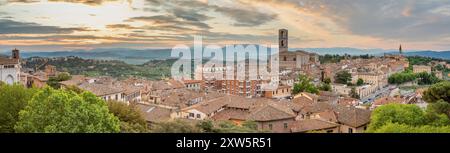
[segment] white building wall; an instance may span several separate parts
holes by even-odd
[[[20,65],[17,64],[13,67],[15,68],[5,68],[6,65],[0,65],[0,81],[10,84],[15,83],[20,81]],[[12,80],[11,80],[7,78],[12,78]]]

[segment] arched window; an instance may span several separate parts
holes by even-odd
[[[285,55],[283,60],[286,61],[287,61],[287,57]]]
[[[5,82],[10,85],[12,85],[14,83],[14,79],[12,75],[8,75],[6,78]]]

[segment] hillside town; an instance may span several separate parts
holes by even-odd
[[[230,121],[236,125],[240,125],[245,121],[252,121],[256,122],[258,130],[279,133],[294,133],[315,132],[338,133],[361,133],[366,130],[370,121],[371,111],[380,106],[392,103],[415,104],[421,107],[426,107],[426,103],[422,99],[423,89],[404,91],[397,85],[389,83],[388,79],[391,75],[405,71],[410,65],[408,59],[402,55],[402,46],[399,47],[399,54],[387,54],[383,56],[368,58],[346,58],[336,63],[320,63],[318,54],[301,50],[290,51],[288,45],[288,29],[279,29],[279,58],[280,71],[278,75],[268,79],[248,80],[210,80],[201,76],[202,80],[176,80],[169,78],[158,80],[152,80],[136,77],[129,77],[125,79],[120,79],[109,76],[99,76],[71,75],[70,80],[58,81],[57,86],[62,89],[75,87],[82,90],[91,92],[105,101],[117,101],[137,105],[149,125],[180,119],[190,122],[196,122],[204,120],[221,121]],[[42,64],[33,69],[23,68],[19,50],[13,49],[10,57],[0,57],[0,80],[8,84],[18,83],[28,87],[42,88],[48,85],[50,78],[68,72],[61,72],[57,70],[58,65]],[[302,82],[300,75],[306,76],[313,86],[329,85],[329,89],[315,92],[301,91],[296,91],[295,85]],[[443,72],[432,69],[433,65],[412,65],[413,73],[426,73],[433,74],[442,80]],[[263,91],[260,84],[269,82],[273,80],[279,81],[279,85],[274,91]],[[213,70],[201,67],[196,67],[204,72],[225,71],[225,67],[217,67]],[[340,76],[345,74],[350,75],[349,79],[343,82]],[[450,64],[443,62],[432,62],[436,64],[444,65],[449,68]]]

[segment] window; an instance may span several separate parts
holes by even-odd
[[[272,130],[272,124],[269,124],[269,129]]]
[[[284,123],[284,128],[287,129],[288,128],[288,124],[286,123]]]
[[[200,118],[200,114],[197,114],[197,118]]]
[[[367,128],[367,126],[364,126],[364,130],[368,129]]]
[[[116,94],[115,96],[115,100],[118,100],[118,95]]]
[[[293,58],[293,61],[296,61],[296,58]]]
[[[189,117],[194,117],[194,113],[189,113]]]
[[[283,59],[285,61],[287,61],[287,57],[285,55]]]
[[[348,131],[348,133],[353,133],[353,129],[351,128],[349,128]]]

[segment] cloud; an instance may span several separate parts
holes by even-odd
[[[310,1],[306,0],[298,0],[278,1],[274,2],[270,0],[266,0],[266,2],[281,3],[294,6],[299,10],[313,13],[317,13],[332,20],[340,27],[346,30],[348,34],[373,37],[384,39],[394,39],[408,41],[420,41],[430,39],[438,39],[450,35],[450,17],[433,11],[433,10],[450,5],[450,1],[433,1],[411,0],[379,0],[375,1],[371,0],[362,0],[358,1],[350,0],[341,0],[337,1],[321,0]]]
[[[88,5],[94,6],[101,5],[104,3],[109,2],[115,2],[120,0],[48,0],[48,2],[57,2],[74,3],[78,3]],[[41,0],[7,0],[7,3],[32,3],[41,2]],[[133,0],[129,0],[130,3]]]
[[[31,3],[40,2],[40,0],[7,0],[8,3]]]
[[[139,29],[138,27],[134,27],[130,25],[126,24],[112,24],[110,25],[106,25],[107,28],[114,29]]]
[[[158,15],[154,16],[148,16],[134,17],[127,20],[125,21],[128,22],[134,22],[138,21],[145,22],[149,24],[148,26],[153,27],[156,29],[160,29],[169,28],[168,30],[172,29],[173,30],[177,29],[182,30],[206,29],[210,29],[211,28],[208,24],[201,22],[194,21],[188,20],[171,15]]]
[[[106,2],[114,2],[119,0],[47,0],[50,2],[60,2],[75,3],[79,3],[87,5],[93,5],[91,6],[101,5]]]
[[[234,8],[222,7],[215,7],[215,11],[219,12],[235,20],[234,26],[248,26],[250,27],[262,25],[268,22],[272,21],[277,18],[277,14],[269,14],[263,13],[256,11],[253,9],[251,10]]]
[[[55,26],[45,26],[34,23],[24,22],[19,22],[11,20],[5,19],[0,19],[0,34],[50,34],[61,33],[59,34],[68,33],[72,33],[76,31],[92,31],[92,30],[85,28],[80,27],[74,28],[63,28]]]
[[[233,25],[238,26],[243,26],[252,27],[259,26],[272,21],[276,19],[278,15],[274,14],[264,13],[250,5],[246,5],[245,7],[241,7],[223,6],[215,5],[205,2],[196,0],[190,1],[181,0],[177,1],[151,0],[147,0],[147,5],[154,7],[158,6],[175,16],[186,20],[195,21],[204,21],[214,18],[203,14],[214,12],[222,14],[227,17],[231,18],[234,22]],[[238,4],[240,5],[244,5],[246,4]]]

